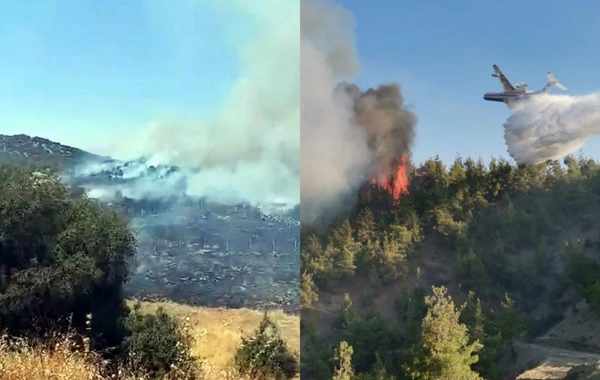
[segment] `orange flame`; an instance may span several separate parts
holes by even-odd
[[[377,177],[371,180],[371,184],[379,186],[387,190],[395,201],[399,199],[401,195],[408,193],[408,184],[407,161],[406,156],[401,156],[399,164],[395,167],[391,167],[384,171],[381,171]]]

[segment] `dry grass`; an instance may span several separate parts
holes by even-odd
[[[249,309],[220,309],[195,307],[169,302],[142,302],[141,312],[154,313],[160,306],[171,316],[181,319],[189,316],[192,331],[190,332],[196,341],[192,351],[192,355],[204,358],[205,362],[203,366],[208,375],[230,370],[231,364],[235,351],[240,344],[242,335],[247,335],[253,332],[258,325],[263,316],[262,312]],[[269,316],[280,327],[283,339],[287,342],[290,350],[300,352],[300,321],[298,316],[288,315],[281,311],[272,311]]]
[[[95,380],[102,379],[102,364],[97,355],[89,353],[73,352],[70,341],[65,338],[57,340],[44,346],[32,347],[22,341],[7,343],[5,338],[0,345],[0,379],[6,380]]]
[[[141,312],[153,313],[160,307],[173,316],[180,319],[188,317],[192,335],[196,341],[192,351],[195,356],[203,358],[203,378],[207,380],[217,379],[226,380],[243,380],[232,370],[231,363],[236,349],[240,343],[242,334],[251,334],[262,318],[262,312],[246,309],[215,309],[194,307],[168,302],[142,302]],[[66,338],[52,343],[52,347],[30,347],[24,344],[20,344],[17,351],[9,350],[7,344],[0,344],[0,380],[98,380],[106,378],[102,375],[103,365],[96,355],[89,353],[74,352]],[[287,315],[279,311],[272,311],[271,318],[280,326],[283,338],[287,341],[290,349],[300,352],[300,334],[299,317]],[[123,373],[119,380],[143,380],[142,378]]]

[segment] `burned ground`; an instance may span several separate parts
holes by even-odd
[[[127,213],[138,234],[138,252],[127,290],[132,296],[145,298],[161,297],[187,303],[210,306],[249,307],[279,306],[291,311],[297,311],[299,303],[299,222],[291,217],[266,215],[251,206],[233,206],[227,207],[200,202],[195,206],[174,206],[160,213],[153,213],[145,209],[137,211],[130,208]]]
[[[270,209],[273,213],[247,204],[229,205],[217,204],[203,198],[196,198],[183,195],[159,199],[131,199],[120,196],[104,203],[129,219],[138,236],[138,250],[127,290],[131,296],[149,299],[166,298],[174,301],[196,305],[257,308],[276,306],[295,312],[299,309],[299,251],[300,223],[296,217],[297,209],[287,210],[284,206],[275,204]],[[109,180],[103,184],[104,189],[111,189]],[[77,185],[85,187],[85,183],[79,181]]]

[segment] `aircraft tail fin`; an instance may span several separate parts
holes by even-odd
[[[564,91],[568,91],[568,88],[559,82],[551,72],[547,73],[548,82],[542,91],[544,92],[548,92],[551,88],[555,86]]]

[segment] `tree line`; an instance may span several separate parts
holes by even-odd
[[[542,165],[517,167],[504,160],[492,160],[488,163],[459,157],[448,167],[437,157],[411,169],[408,192],[397,203],[386,189],[372,184],[359,193],[356,210],[324,231],[311,226],[304,226],[302,232],[301,269],[302,333],[308,343],[303,348],[303,363],[312,377],[319,379],[388,379],[384,372],[398,379],[476,378],[501,379],[502,371],[496,364],[505,347],[511,348],[515,339],[524,333],[528,337],[538,336],[563,317],[564,310],[576,301],[562,297],[571,286],[596,310],[600,312],[600,276],[596,235],[600,212],[600,166],[593,159],[569,156],[561,161],[550,161]],[[372,292],[394,283],[404,285],[402,293],[396,295],[394,321],[371,307],[356,307],[348,295],[345,299],[334,334],[339,344],[334,350],[319,338],[317,305],[320,295],[344,292],[349,284],[359,278],[367,279]],[[420,276],[419,259],[427,254],[426,240],[449,255],[439,260],[450,260],[454,276],[449,287],[410,285]],[[581,244],[564,245],[561,234],[570,230],[589,237]],[[444,347],[431,347],[432,342],[441,341],[430,334],[444,334]],[[446,349],[453,357],[433,357]]]

